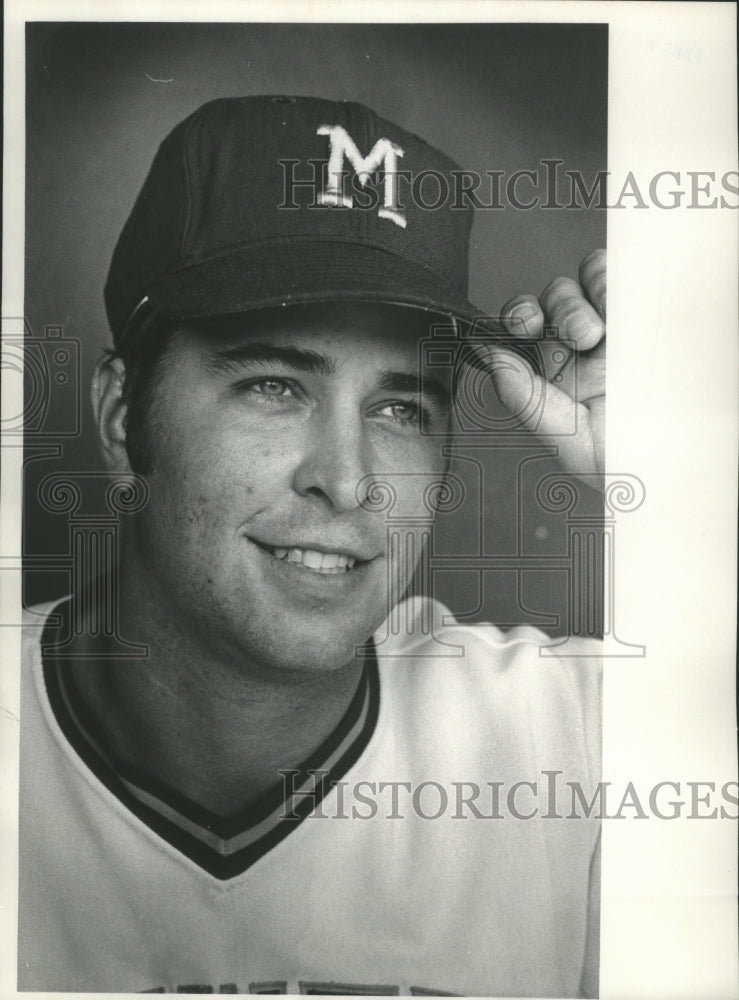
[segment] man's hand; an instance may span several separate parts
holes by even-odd
[[[605,391],[606,251],[597,249],[582,261],[579,270],[579,282],[568,278],[555,278],[544,290],[538,299],[532,295],[519,295],[509,300],[501,309],[501,317],[510,336],[536,342],[545,377],[535,376],[512,350],[496,347],[491,349],[493,379],[501,401],[512,413],[520,415],[522,424],[547,441],[558,446],[560,460],[567,471],[580,475],[604,471]]]

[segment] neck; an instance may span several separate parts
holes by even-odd
[[[141,579],[128,581],[123,573],[119,602],[121,635],[147,644],[150,654],[142,660],[75,660],[72,669],[73,682],[84,702],[104,730],[109,751],[118,760],[143,770],[198,804],[222,816],[235,814],[280,782],[280,770],[296,768],[329,737],[342,718],[357,690],[365,662],[355,659],[342,668],[328,672],[271,672],[242,653],[220,650],[202,642],[142,592]]]

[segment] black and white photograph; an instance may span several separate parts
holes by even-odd
[[[8,994],[138,993],[537,997],[736,995],[736,833],[739,811],[734,712],[736,476],[736,128],[717,96],[700,154],[660,132],[655,79],[627,98],[624,54],[709,77],[730,64],[718,37],[735,15],[728,4],[671,4],[675,41],[649,16],[642,36],[622,5],[577,3],[445,7],[347,19],[347,9],[251,15],[247,5],[112,4],[107,8],[15,3],[5,46],[15,88],[6,87],[3,373],[3,550],[3,817],[11,849],[2,956]],[[684,129],[699,115],[697,102],[683,104]]]

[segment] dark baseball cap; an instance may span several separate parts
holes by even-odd
[[[454,175],[461,169],[446,155],[361,104],[304,97],[252,96],[214,100],[204,105],[177,126],[162,143],[115,248],[105,290],[107,314],[117,346],[130,320],[144,301],[166,316],[178,319],[202,318],[276,306],[330,300],[378,301],[414,306],[472,321],[482,314],[467,299],[469,238],[474,210],[459,197]]]

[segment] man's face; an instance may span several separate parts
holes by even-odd
[[[338,669],[353,659],[355,647],[377,629],[407,587],[420,551],[419,538],[432,516],[424,500],[430,484],[443,478],[441,446],[449,421],[449,378],[419,378],[419,339],[429,335],[430,315],[407,308],[353,303],[288,308],[177,331],[169,344],[148,417],[153,468],[148,478],[151,499],[133,523],[133,558],[155,608],[218,655],[251,661],[257,668],[312,671]],[[399,544],[388,544],[388,515],[396,522]],[[413,526],[398,524],[402,518],[417,519]],[[415,535],[414,555],[406,536]]]

